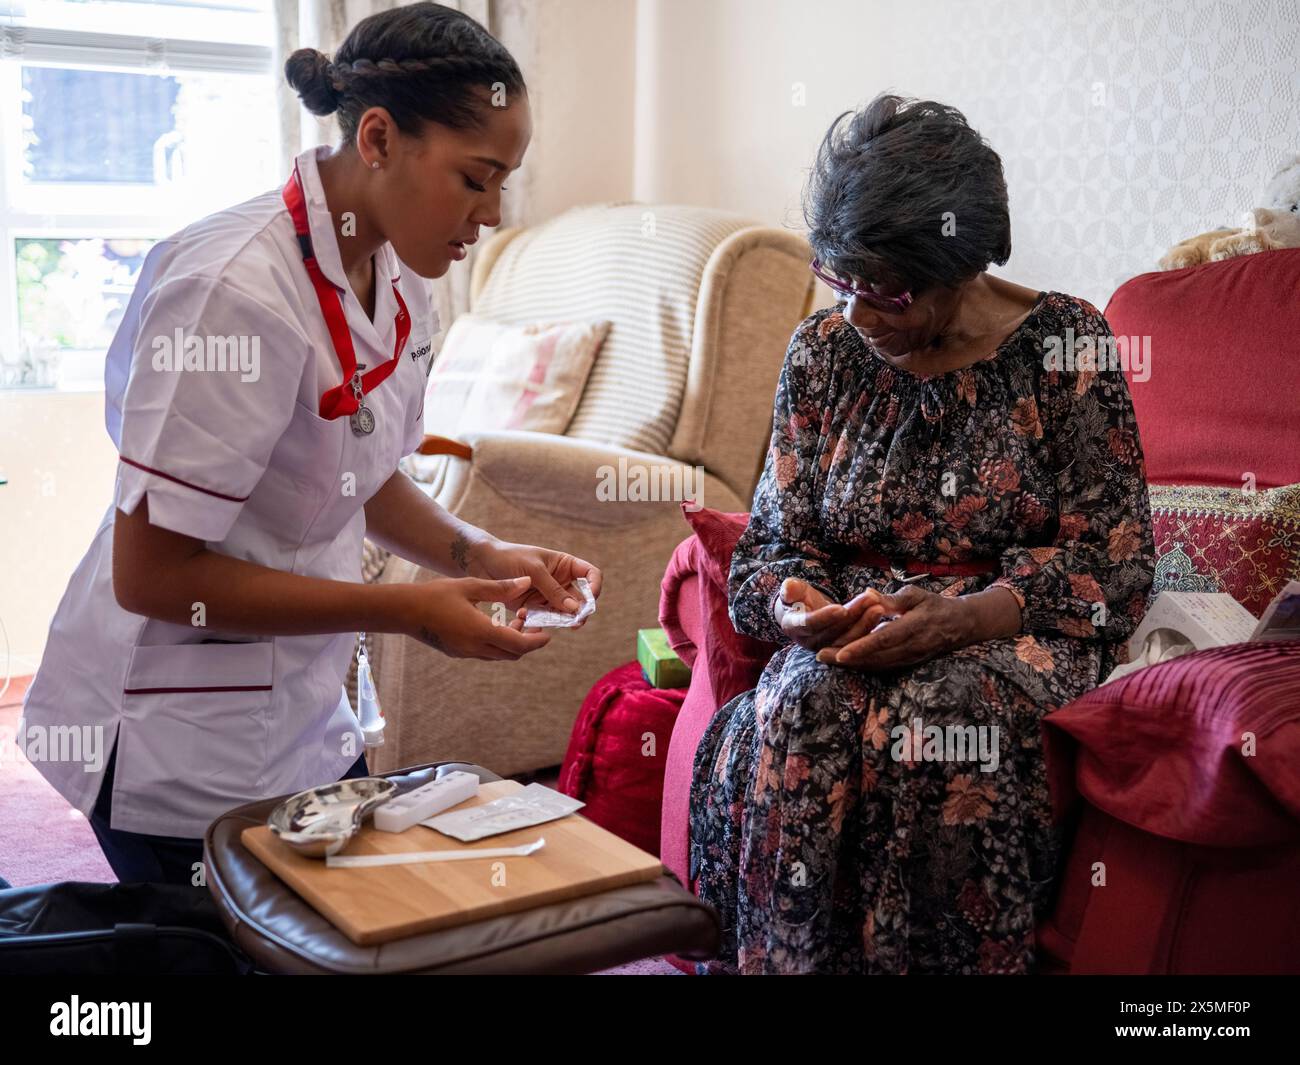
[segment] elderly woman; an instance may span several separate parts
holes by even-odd
[[[1126,383],[1118,370],[1092,369],[1086,353],[1111,331],[1093,305],[1063,293],[1026,288],[985,272],[1010,257],[1009,206],[1000,159],[955,108],[883,95],[831,125],[818,153],[804,206],[817,270],[843,301],[804,320],[792,338],[778,384],[770,450],[729,575],[730,615],[738,632],[780,644],[755,688],[719,708],[697,750],[691,801],[691,864],[699,895],[719,908],[725,929],[723,951],[710,972],[1018,973],[1032,966],[1035,928],[1051,900],[1063,840],[1052,822],[1040,733],[1043,716],[1098,684],[1142,616],[1153,575],[1153,549],[1142,450]]]

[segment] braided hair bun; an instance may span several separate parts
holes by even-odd
[[[331,64],[327,56],[313,48],[301,48],[292,53],[285,64],[285,74],[287,82],[298,94],[306,108],[313,114],[320,116],[330,115],[337,110],[341,94],[331,81]]]
[[[487,106],[504,106],[495,99],[511,100],[526,91],[521,72],[512,56],[487,30],[467,15],[438,3],[418,2],[376,13],[356,24],[331,59],[313,48],[297,49],[285,62],[285,77],[309,111],[322,117],[336,112],[344,143],[354,140],[361,115],[371,107],[384,107],[402,132],[418,136],[424,122],[435,122],[459,130],[479,126]]]

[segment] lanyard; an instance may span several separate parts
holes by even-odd
[[[364,394],[378,387],[396,368],[410,333],[411,325],[409,313],[394,278],[393,291],[399,309],[394,320],[397,333],[393,357],[364,374],[359,372],[353,342],[337,289],[324,275],[314,254],[300,176],[296,165],[282,192],[283,199],[290,213],[302,255],[344,375],[342,384],[323,393],[320,402],[320,415],[327,420],[349,415],[353,431],[359,435],[368,434],[374,430],[374,415],[364,404]]]

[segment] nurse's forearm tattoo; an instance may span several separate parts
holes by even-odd
[[[418,638],[424,643],[445,654],[446,651],[441,639],[431,630],[426,626],[421,625],[419,629]]]
[[[470,546],[470,542],[463,532],[458,532],[450,547],[450,554],[453,561],[462,572],[468,572],[469,566],[468,554]]]

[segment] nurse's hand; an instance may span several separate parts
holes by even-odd
[[[550,633],[525,633],[513,624],[499,623],[477,608],[476,603],[517,602],[530,591],[530,578],[523,577],[512,580],[492,580],[469,577],[439,579],[406,586],[408,609],[404,632],[450,657],[492,660],[515,660],[546,645],[550,639]]]
[[[517,607],[516,620],[522,619],[525,610],[546,605],[568,613],[574,613],[582,606],[569,589],[576,577],[586,577],[594,598],[599,599],[603,578],[600,570],[592,564],[567,553],[494,539],[484,543],[475,550],[471,570],[489,578],[502,579],[523,575],[531,578],[532,586],[521,601],[507,602],[508,606]],[[585,618],[573,630],[582,628],[587,622]]]

